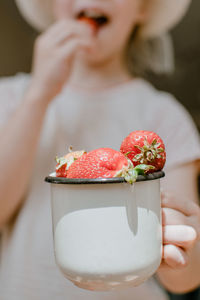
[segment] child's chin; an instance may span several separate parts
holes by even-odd
[[[100,53],[99,53],[98,49],[96,52],[95,49],[94,49],[90,51],[84,50],[80,51],[77,56],[77,58],[86,63],[91,64],[99,64],[106,60],[106,57]]]

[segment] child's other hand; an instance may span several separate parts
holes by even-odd
[[[185,200],[179,201],[171,195],[167,193],[161,193],[162,202],[163,234],[163,254],[161,268],[179,269],[187,266],[190,262],[190,252],[200,238],[200,207],[194,202]]]
[[[33,66],[31,86],[33,91],[36,89],[41,95],[51,101],[55,96],[59,94],[69,77],[74,57],[77,51],[81,49],[89,50],[92,43],[92,30],[89,26],[78,23],[80,22],[62,20],[53,25],[45,32],[38,37],[35,44]]]

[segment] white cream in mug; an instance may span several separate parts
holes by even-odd
[[[78,210],[70,212],[62,217],[58,222],[55,229],[54,237],[56,261],[64,274],[74,282],[78,282],[84,287],[92,281],[94,289],[104,290],[106,285],[106,289],[111,289],[123,282],[128,285],[133,282],[137,285],[146,279],[146,273],[149,273],[148,277],[155,272],[160,263],[161,251],[161,233],[158,216],[153,211],[140,207],[131,207],[127,202],[127,206],[90,208]],[[101,286],[101,278],[105,280]]]

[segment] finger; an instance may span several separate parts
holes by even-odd
[[[187,218],[187,224],[191,226],[196,230],[197,236],[197,240],[200,240],[200,220],[199,216],[195,215],[192,216],[188,217]]]
[[[176,210],[169,208],[164,208],[166,207],[162,208],[162,224],[163,226],[170,225],[186,225],[190,226],[194,228],[197,234],[197,238],[199,241],[200,237],[200,222],[198,217],[193,215],[194,216],[186,216],[182,213]]]
[[[82,48],[83,49],[89,49],[91,47],[91,43],[87,41],[79,39],[74,39],[72,40],[71,40],[59,49],[60,54],[63,58],[63,56],[67,59],[73,55],[75,55],[78,50]]]
[[[162,210],[162,223],[164,226],[167,225],[179,225],[183,224],[185,225],[189,225],[188,222],[188,216],[187,218],[184,214],[177,210],[171,208],[163,207]]]
[[[162,207],[172,208],[173,209],[181,211],[184,214],[189,216],[195,214],[197,214],[199,211],[199,206],[195,203],[192,201],[187,200],[189,199],[179,199],[178,197],[174,197],[173,195],[168,192],[162,192],[161,195],[161,200]]]
[[[84,38],[82,37],[88,38],[92,37],[92,31],[88,28],[85,29],[81,28],[74,28],[68,31],[61,31],[54,39],[54,44],[57,45],[61,45],[71,38],[75,37],[79,37]]]
[[[73,22],[69,21],[68,21],[64,19],[63,19],[61,20],[60,20],[56,22],[48,28],[46,32],[44,33],[46,36],[53,37],[57,35],[58,33],[58,31],[59,33],[64,26],[66,27],[67,25],[68,27],[72,25],[70,24]]]
[[[179,269],[187,266],[189,262],[189,258],[186,252],[184,251],[180,248],[174,245],[170,245],[170,244],[168,245],[164,245],[163,250],[163,258],[161,266],[162,267],[168,266],[169,267]]]
[[[197,240],[197,234],[194,228],[190,226],[184,225],[168,225],[163,227],[163,244],[171,244],[182,247],[183,248],[187,250],[192,248]]]
[[[47,38],[51,39],[52,40],[54,44],[59,44],[64,42],[71,37],[76,36],[91,36],[93,31],[92,31],[91,27],[84,24],[80,24],[77,22],[71,22],[61,21],[61,23],[57,24],[57,26],[49,33],[48,34]]]
[[[47,37],[55,36],[56,33],[59,32],[63,25],[66,24],[66,20],[62,19],[63,20],[60,20],[52,24],[42,35],[45,35]]]

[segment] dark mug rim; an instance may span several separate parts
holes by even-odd
[[[74,179],[69,178],[57,177],[52,176],[48,176],[45,178],[45,182],[56,184],[102,184],[121,183],[127,183],[125,179],[123,177],[107,178],[85,179],[87,178],[72,178]],[[137,178],[136,182],[140,182],[145,181],[154,180],[162,178],[166,175],[165,174],[163,171],[159,171],[145,175],[139,175]]]

